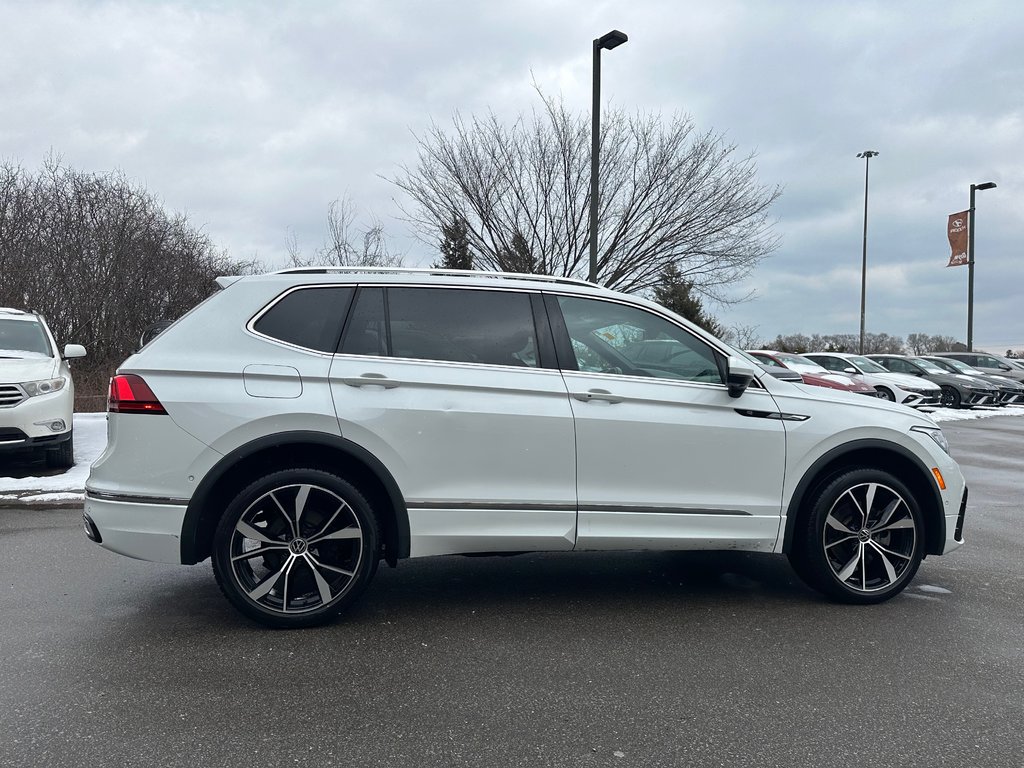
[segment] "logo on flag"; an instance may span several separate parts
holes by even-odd
[[[958,213],[950,214],[948,218],[947,232],[951,253],[947,267],[959,266],[968,264],[968,210]]]

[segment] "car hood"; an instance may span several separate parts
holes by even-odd
[[[890,372],[883,373],[876,373],[871,375],[883,377],[892,381],[899,386],[906,387],[912,387],[920,389],[933,389],[938,390],[941,388],[936,384],[926,379],[902,373]]]
[[[53,378],[57,375],[58,364],[56,358],[42,357],[9,359],[0,357],[0,383],[18,383]]]
[[[867,397],[848,391],[818,387],[805,384],[795,383],[785,391],[781,391],[777,388],[771,394],[782,411],[802,412],[800,401],[812,400],[863,409],[873,412],[883,421],[886,417],[879,412],[899,413],[921,424],[934,425],[934,420],[912,408],[880,398]],[[871,419],[865,413],[864,418]],[[916,381],[916,377],[909,377]]]

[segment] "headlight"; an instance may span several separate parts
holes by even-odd
[[[919,425],[911,426],[911,431],[922,433],[928,435],[945,453],[950,454],[948,442],[939,427],[932,427]]]
[[[63,389],[67,381],[65,377],[60,377],[54,379],[25,382],[20,384],[29,397],[48,394],[59,391]]]

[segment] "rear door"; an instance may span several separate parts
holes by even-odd
[[[577,549],[737,547],[771,551],[778,535],[785,468],[785,430],[775,400],[756,383],[739,399],[728,396],[718,352],[702,339],[664,317],[635,306],[610,300],[550,295],[546,302],[575,419],[579,510]],[[659,355],[645,354],[645,348],[658,349]]]
[[[572,549],[576,530],[576,498],[573,418],[563,381],[555,363],[550,333],[539,295],[522,291],[399,285],[360,287],[329,376],[342,435],[366,448],[389,468],[406,499],[410,518],[412,556],[464,552]]]

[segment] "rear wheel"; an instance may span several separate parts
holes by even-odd
[[[272,473],[248,486],[229,505],[215,531],[212,557],[214,573],[223,593],[232,604],[250,618],[271,627],[294,628],[323,624],[333,619],[356,599],[375,574],[378,560],[378,527],[372,510],[361,493],[344,479],[322,470],[296,469]]]
[[[962,404],[962,399],[960,393],[955,387],[948,385],[941,386],[941,406],[949,408],[960,408]]]
[[[921,513],[915,500],[905,485],[894,476],[881,470],[862,468],[845,472],[824,483],[812,496],[790,558],[798,575],[811,587],[838,601],[862,604],[883,602],[901,592],[914,576],[923,557],[924,535]]]

